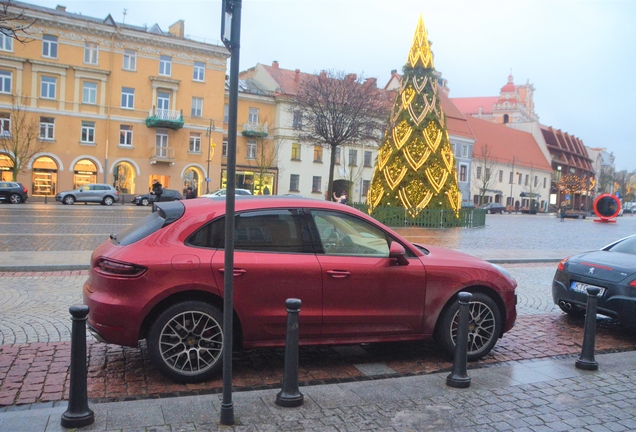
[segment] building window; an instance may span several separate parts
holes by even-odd
[[[158,129],[156,133],[155,153],[156,157],[164,158],[168,158],[168,135],[167,130],[162,129]]]
[[[81,134],[81,143],[95,143],[95,122],[82,121]]]
[[[248,122],[253,123],[258,123],[259,121],[259,109],[257,108],[249,108],[248,118]]]
[[[227,157],[227,150],[228,144],[227,140],[224,140],[222,143],[222,157]]]
[[[466,182],[467,180],[467,165],[463,164],[460,164],[459,166],[460,170],[459,175],[459,181],[462,182]]]
[[[511,170],[509,178],[509,184],[513,184],[514,171],[513,173]]]
[[[98,63],[98,45],[95,43],[86,42],[85,44],[84,63],[97,65]]]
[[[124,124],[120,125],[120,139],[119,144],[123,146],[132,146],[133,142],[133,127],[130,125],[122,125]]]
[[[189,147],[189,152],[192,153],[200,153],[201,151],[201,134],[199,133],[192,133],[190,134]]]
[[[369,191],[370,185],[370,180],[363,180],[363,184],[362,185],[363,187],[362,192],[362,196],[365,197],[367,196]]]
[[[158,92],[157,99],[157,108],[160,110],[170,110],[170,93],[162,92]]]
[[[544,190],[546,187],[547,179],[545,176],[543,182],[543,186]]]
[[[364,167],[371,167],[372,157],[372,152],[370,151],[364,151]]]
[[[299,175],[297,174],[291,174],[290,177],[290,188],[289,186],[290,191],[299,191]]]
[[[83,84],[83,93],[82,102],[88,104],[96,104],[97,83],[85,82]]]
[[[5,51],[13,51],[13,38],[9,36],[4,33],[3,29],[0,29],[0,50]]]
[[[529,182],[529,175],[526,174],[525,177],[525,181],[524,185],[527,186],[528,186]]]
[[[480,166],[476,167],[476,178],[477,180],[481,179],[481,175],[482,167],[478,167]]]
[[[523,176],[520,172],[518,175],[518,184],[520,185],[522,184],[522,180]]]
[[[467,145],[463,145],[462,147],[461,156],[463,158],[467,158],[468,156],[468,147]]]
[[[298,111],[294,111],[293,113],[292,128],[296,130],[301,130],[302,128],[302,112]]]
[[[538,176],[534,176],[534,187],[537,187],[538,185]]]
[[[247,143],[247,151],[246,158],[249,159],[256,159],[257,148],[257,144],[256,140],[248,140]]]
[[[205,64],[200,62],[194,62],[193,75],[193,80],[195,81],[199,81],[203,82],[205,79]]]
[[[357,166],[357,150],[353,149],[350,149],[349,152],[349,166]]]
[[[498,182],[501,183],[503,182],[503,170],[499,170],[499,175]]]
[[[301,148],[299,143],[292,143],[291,155],[291,159],[294,160],[300,161],[301,159]]]
[[[159,75],[168,76],[172,75],[171,74],[171,57],[167,56],[160,56],[159,71]]]
[[[490,168],[486,167],[484,171],[484,179],[486,180],[490,180],[491,178],[491,173]]]
[[[8,71],[0,70],[0,93],[11,93],[12,91],[12,73]]]
[[[451,143],[450,145],[452,153],[454,154],[452,155],[455,155],[456,149],[456,147],[454,143]]]
[[[313,176],[312,181],[312,193],[320,193],[321,191],[321,183],[322,181],[320,176]]]
[[[191,116],[194,117],[201,117],[202,115],[203,103],[203,98],[193,97],[192,99],[191,112]]]
[[[340,163],[341,148],[336,146],[335,152],[335,164],[337,165],[341,164]]]
[[[50,99],[55,99],[56,95],[56,86],[57,78],[44,76],[41,79],[41,92],[40,94],[41,98]]]
[[[127,49],[124,50],[123,59],[123,68],[124,70],[135,71],[136,69],[136,62],[137,56],[136,51]]]
[[[42,50],[42,56],[49,58],[57,58],[58,44],[58,38],[55,36],[47,35],[43,35]]]
[[[40,117],[40,121],[39,138],[42,140],[54,140],[54,118],[48,117]]]
[[[121,108],[129,109],[133,109],[134,107],[134,96],[135,90],[132,88],[122,87],[121,106]]]
[[[225,104],[227,105],[224,105],[224,123],[229,123],[229,105]]]
[[[314,148],[314,162],[322,162],[323,152],[323,150],[322,146],[319,145],[315,145]]]
[[[10,114],[6,113],[0,113],[0,135],[5,136],[10,136],[11,134],[11,119]]]

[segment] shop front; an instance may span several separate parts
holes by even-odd
[[[91,161],[87,159],[83,159],[78,161],[73,168],[74,172],[73,184],[73,188],[76,189],[81,187],[87,184],[92,184],[97,182],[97,168],[95,164]]]
[[[9,156],[4,154],[0,154],[0,181],[13,181],[13,174],[11,168],[13,165],[13,161]]]
[[[130,163],[126,162],[119,162],[114,166],[113,171],[113,186],[120,192],[124,194],[135,194],[135,169]]]
[[[200,196],[198,195],[205,192],[204,187],[202,184],[203,176],[201,171],[197,168],[193,167],[188,167],[183,176],[183,190],[182,192],[184,197],[186,196],[188,187],[191,187],[195,196]]]
[[[56,194],[58,178],[58,167],[55,161],[51,158],[43,155],[35,160],[32,165],[32,186],[31,188],[33,196],[51,196]]]
[[[244,170],[236,170],[236,188],[249,190],[253,195],[270,195],[275,194],[275,175],[271,172],[266,172],[262,174]],[[227,170],[223,169],[221,173],[221,188],[226,188],[227,180]]]

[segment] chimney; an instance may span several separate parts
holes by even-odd
[[[61,5],[57,5],[56,8],[57,11],[66,12],[66,6]]]
[[[326,71],[322,70],[320,73],[320,79],[326,79]]]
[[[295,69],[295,73],[294,80],[295,82],[299,82],[300,75],[300,71],[299,69]]]
[[[169,27],[169,33],[175,36],[180,38],[184,38],[185,26],[184,20],[180,20],[175,23]]]
[[[276,69],[280,68],[279,67],[279,65],[278,61],[273,61],[272,63],[272,67]]]
[[[396,69],[392,69],[394,70],[391,70],[391,75],[397,74],[397,70]]]
[[[377,79],[375,78],[367,78],[365,81],[365,85],[371,86],[375,88],[377,88]]]
[[[352,73],[347,75],[346,74],[345,81],[355,81],[357,79],[357,75]]]

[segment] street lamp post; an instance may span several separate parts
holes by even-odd
[[[208,152],[207,163],[206,180],[205,178],[206,184],[206,194],[210,193],[209,192],[209,184],[211,180],[210,171],[210,162],[215,150],[212,148],[215,147],[212,136],[212,132],[214,128],[214,122],[211,118],[210,125],[208,129],[208,135],[207,133],[208,141]]]

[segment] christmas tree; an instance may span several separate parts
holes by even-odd
[[[445,117],[438,95],[437,79],[433,63],[433,57],[422,17],[420,16],[413,42],[404,68],[400,88],[395,101],[390,121],[390,126],[386,132],[379,150],[373,177],[368,194],[367,201],[371,212],[378,206],[404,207],[412,217],[416,217],[423,209],[451,209],[458,218],[461,201],[461,195],[458,188],[454,156],[450,146]]]

